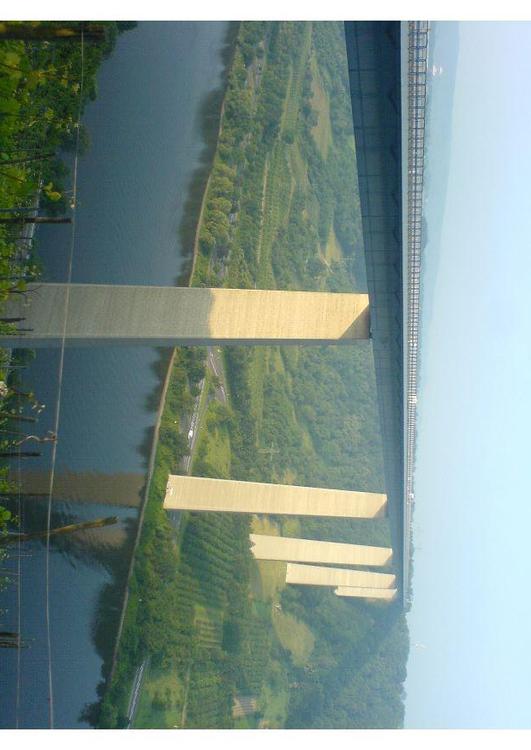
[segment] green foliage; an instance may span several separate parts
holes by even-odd
[[[1,147],[0,160],[9,160],[9,154],[27,155],[29,161],[5,167],[0,175],[0,202],[2,208],[19,206],[24,201],[38,192],[39,183],[45,184],[53,183],[55,189],[43,193],[42,208],[47,209],[60,200],[56,193],[63,194],[64,188],[56,178],[61,172],[65,177],[65,169],[54,155],[60,149],[73,151],[78,141],[81,153],[89,147],[89,135],[84,127],[76,128],[78,113],[89,99],[94,98],[96,90],[96,73],[103,59],[110,54],[117,34],[126,29],[112,22],[103,22],[107,37],[103,42],[84,45],[83,60],[84,87],[81,91],[81,43],[5,41],[0,42],[0,67],[2,82],[0,93],[0,139]],[[47,158],[35,159],[36,152],[44,153]],[[66,209],[63,201],[61,210]]]
[[[379,608],[359,602],[344,601],[328,592],[306,589],[302,591],[293,587],[285,590],[282,601],[285,608],[305,618],[312,607],[312,626],[319,634],[310,665],[298,674],[298,689],[293,693],[286,727],[291,728],[396,728],[403,724],[405,666],[408,654],[408,635],[404,616],[399,604]]]
[[[6,548],[1,544],[2,538],[6,536],[8,532],[9,526],[13,521],[12,513],[7,509],[0,505],[0,562],[7,556]],[[6,467],[2,467],[0,470],[0,488],[3,493],[10,490],[11,486],[7,478],[8,471]],[[0,591],[7,585],[8,580],[0,574]]]

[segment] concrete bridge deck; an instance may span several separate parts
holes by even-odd
[[[429,30],[429,22],[365,21],[347,21],[345,27],[367,279],[371,308],[371,336],[373,347],[385,468],[385,486],[388,497],[395,563],[400,571],[400,587],[404,604],[408,602],[411,519],[414,468],[420,274],[422,235],[422,199],[424,163],[425,115]]]

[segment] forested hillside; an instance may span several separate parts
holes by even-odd
[[[403,720],[403,687],[408,646],[405,618],[399,603],[384,606],[340,598],[324,588],[285,586],[285,563],[254,562],[249,549],[249,531],[336,541],[389,544],[389,531],[386,520],[290,519],[183,513],[174,527],[161,506],[168,472],[184,472],[182,461],[188,450],[182,432],[203,376],[200,433],[192,460],[193,475],[375,491],[384,490],[372,354],[368,342],[349,347],[230,347],[223,351],[227,403],[219,399],[220,379],[205,366],[206,353],[201,349],[179,351],[164,415],[154,478],[135,569],[117,669],[96,719],[99,726],[119,726],[124,718],[135,668],[149,656],[151,660],[136,726],[400,727]],[[365,289],[364,264],[343,26],[339,23],[244,22],[240,25],[227,80],[218,145],[205,195],[191,285],[346,291]],[[235,695],[256,696],[257,714],[239,719],[231,718],[232,701]]]

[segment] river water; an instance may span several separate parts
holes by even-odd
[[[91,137],[90,149],[79,161],[78,204],[73,270],[74,282],[172,285],[185,270],[192,246],[191,232],[209,156],[209,136],[216,130],[229,23],[143,23],[119,37],[113,55],[103,63],[98,75],[98,98],[86,108],[84,120]],[[50,623],[54,722],[56,727],[89,727],[81,715],[85,705],[96,700],[104,657],[112,652],[136,522],[138,505],[145,480],[150,440],[156,417],[162,372],[160,350],[143,347],[66,348],[56,469],[63,493],[53,503],[52,527],[68,522],[117,515],[120,522],[103,530],[83,532],[50,545]],[[7,630],[21,632],[25,647],[19,651],[0,649],[0,727],[48,727],[50,702],[45,607],[45,547],[37,541],[24,544],[20,561],[20,623],[17,604],[18,588],[14,585],[2,598]],[[40,435],[52,428],[58,389],[59,351],[39,350],[23,380],[46,405],[37,427]],[[65,226],[39,229],[39,247],[49,281],[65,280],[71,230]],[[21,514],[25,530],[43,529],[46,522],[46,501],[34,498],[23,501]],[[43,445],[41,459],[32,459],[31,470],[50,471],[51,446]],[[18,558],[14,554],[9,565],[17,571]]]

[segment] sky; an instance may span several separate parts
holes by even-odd
[[[431,314],[422,329],[415,492],[413,606],[407,618],[412,638],[406,685],[406,728],[531,728],[531,598],[529,594],[531,534],[531,442],[528,437],[531,427],[531,23],[459,23],[459,49],[452,120],[448,189],[440,237],[430,239],[426,251],[426,265],[437,270],[424,281],[423,296],[430,299]],[[432,143],[426,159],[436,165],[438,144]],[[438,200],[436,181],[431,182],[429,200]],[[445,65],[443,45],[435,62]]]

